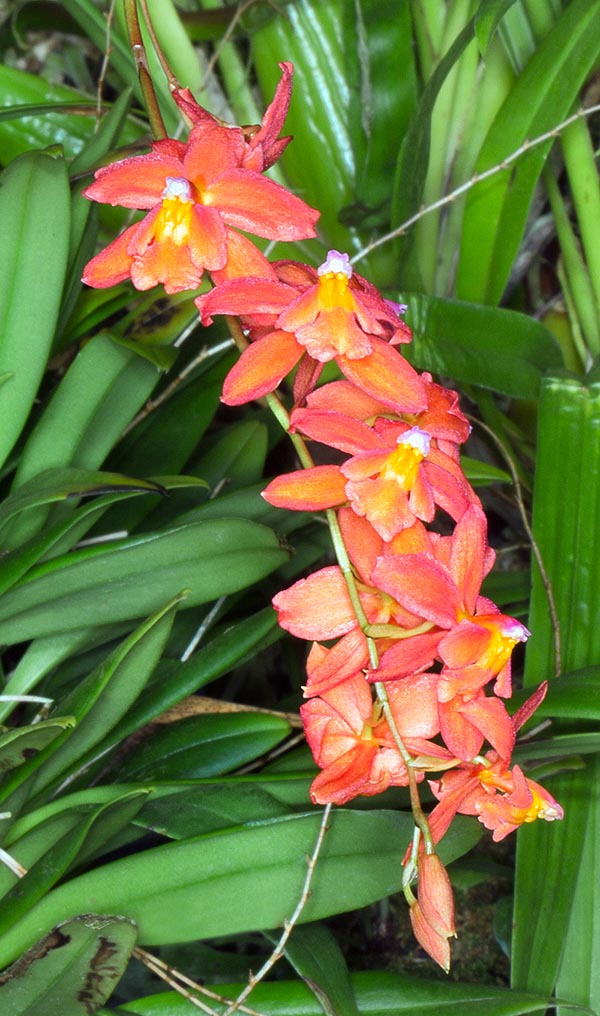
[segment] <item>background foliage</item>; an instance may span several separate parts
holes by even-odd
[[[259,496],[268,479],[290,457],[276,426],[260,405],[225,411],[219,404],[220,385],[236,356],[221,324],[203,330],[189,295],[86,290],[79,281],[84,263],[127,222],[123,210],[92,207],[80,194],[94,167],[145,148],[149,132],[119,3],[66,0],[8,0],[0,24],[0,242],[1,594],[0,804],[3,853],[22,867],[0,874],[0,1000],[6,1012],[68,1016],[125,1012],[163,1016],[195,1011],[190,1001],[172,991],[163,995],[132,954],[137,943],[213,984],[243,980],[271,952],[273,936],[296,907],[321,821],[307,795],[314,768],[296,730],[302,651],[276,627],[270,596],[330,552],[320,519],[273,510]],[[424,965],[424,976],[347,969],[348,939],[323,919],[383,900],[398,889],[410,823],[400,791],[333,813],[309,900],[287,945],[284,980],[259,985],[249,1003],[263,1013],[515,1013],[542,1012],[555,991],[559,1010],[600,1011],[597,867],[599,804],[600,639],[594,609],[600,595],[599,520],[600,191],[596,163],[600,9],[594,0],[394,0],[293,0],[223,6],[218,0],[156,0],[148,5],[174,73],[211,112],[237,123],[258,123],[286,59],[295,64],[294,96],[287,125],[296,138],[274,173],[321,212],[320,240],[270,252],[319,264],[329,246],[350,251],[362,273],[393,299],[405,300],[415,339],[408,356],[459,389],[475,424],[465,469],[482,494],[500,561],[488,594],[533,630],[523,669],[525,686],[553,679],[541,714],[554,722],[517,751],[566,809],[565,823],[520,831],[514,871],[514,932],[499,934],[511,956],[512,988],[435,981]],[[464,819],[440,848],[456,881],[488,877],[494,862],[464,857],[480,836],[478,823]],[[172,132],[182,129],[159,69],[153,69],[166,121]],[[554,127],[581,109],[557,138]],[[240,985],[217,988],[234,998]]]

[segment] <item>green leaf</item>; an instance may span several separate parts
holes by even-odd
[[[81,856],[84,848],[86,856],[92,853],[116,830],[127,824],[135,815],[142,805],[145,794],[134,792],[94,809],[90,815],[79,816],[80,821],[69,829],[60,837],[49,842],[46,849],[35,861],[23,877],[17,880],[3,896],[0,902],[0,936],[6,934],[12,926],[36,904]],[[14,848],[20,861],[18,843]]]
[[[125,490],[166,494],[165,488],[150,480],[139,480],[116,473],[102,472],[73,468],[46,470],[24,484],[4,500],[0,506],[0,529],[6,525],[11,518],[34,507],[62,501],[71,498],[96,495]]]
[[[16,488],[49,468],[62,469],[68,467],[92,470],[99,468],[131,419],[145,401],[158,380],[158,373],[149,363],[119,346],[108,335],[100,334],[81,349],[58,386],[29,438],[21,455],[15,481]],[[48,512],[41,510],[17,521],[10,529],[6,542],[9,547],[14,547],[34,535],[44,524]]]
[[[47,525],[39,535],[29,540],[21,547],[8,553],[0,561],[0,593],[3,593],[12,586],[35,564],[45,557],[52,557],[65,552],[93,525],[97,517],[118,502],[142,494],[193,486],[205,486],[204,482],[197,477],[162,477],[147,481],[132,481],[135,485],[117,489],[113,494],[95,497],[93,501],[85,503],[68,518],[51,527]],[[95,474],[107,477],[112,474]],[[151,483],[151,489],[147,487],[146,483]]]
[[[61,923],[39,941],[7,971],[0,977],[0,1003],[4,1012],[24,1016],[88,1016],[107,1000],[125,970],[136,940],[136,928],[132,921],[122,917],[108,917],[86,914]]]
[[[582,859],[582,846],[585,839],[588,819],[595,823],[597,784],[593,788],[594,804],[590,803],[590,772],[587,768],[544,783],[565,809],[566,821],[549,826],[540,822],[519,832],[517,838],[517,858],[515,878],[514,923],[512,949],[512,977],[515,988],[551,993],[560,974],[561,962]],[[590,893],[593,879],[586,866],[590,878],[585,893]],[[591,937],[591,928],[587,926],[587,934]]]
[[[325,925],[314,923],[295,928],[285,947],[285,955],[296,971],[300,975],[319,1001],[326,1016],[360,1016],[344,957],[336,940],[332,933]],[[280,936],[269,934],[269,938],[275,945]]]
[[[27,694],[48,674],[63,661],[95,645],[102,644],[120,636],[130,629],[130,625],[124,626],[105,626],[76,630],[33,641],[27,648],[9,678],[3,690],[4,695],[17,696]],[[15,707],[14,702],[0,702],[0,718],[6,717]]]
[[[130,707],[147,681],[163,651],[171,629],[174,613],[183,597],[179,596],[165,605],[138,628],[94,671],[56,706],[58,711],[65,711],[77,718],[77,728],[55,754],[46,761],[37,778],[33,793],[38,793],[58,776],[72,769],[79,759],[108,734]]]
[[[573,0],[563,10],[519,77],[496,117],[481,149],[476,166],[478,174],[498,164],[527,141],[549,130],[567,116],[582,87],[598,58],[600,29],[600,9],[594,0]],[[484,303],[496,304],[500,301],[524,233],[534,189],[553,139],[524,154],[507,172],[499,173],[471,188],[467,200],[457,274],[457,293],[460,297]]]
[[[396,228],[420,209],[430,159],[432,114],[440,92],[448,76],[474,36],[474,18],[471,18],[455,39],[447,52],[440,61],[423,90],[418,106],[403,139],[396,167],[393,189],[391,227]],[[401,240],[402,261],[401,272],[404,286],[412,286],[420,281],[415,275],[414,260],[411,256],[414,244],[414,233]]]
[[[431,980],[399,974],[378,971],[351,975],[351,983],[361,1016],[458,1016],[524,1016],[546,1006],[547,996],[516,992],[500,987]],[[253,991],[248,1004],[267,1016],[322,1016],[323,1010],[308,987],[298,982],[279,982],[258,985]],[[121,1009],[139,1016],[194,1016],[198,1009],[183,997],[172,991],[127,1003]],[[220,985],[218,989],[225,998],[235,999],[245,985]],[[223,1009],[211,1000],[211,1007],[219,1014]]]
[[[21,584],[6,593],[0,602],[0,641],[11,643],[78,628],[132,619],[159,609],[165,598],[177,596],[183,589],[190,589],[185,605],[193,606],[241,589],[257,581],[282,563],[288,556],[271,530],[251,522],[224,519],[219,521],[200,522],[78,550],[64,557],[55,558],[31,570]]]
[[[470,483],[475,486],[485,486],[496,483],[513,483],[511,475],[504,470],[498,468],[489,463],[474,459],[461,454],[461,465],[466,476]]]
[[[136,824],[175,839],[183,839],[241,824],[279,817],[288,813],[291,809],[269,790],[269,782],[258,780],[252,783],[221,780],[212,784],[206,781],[198,786],[183,786],[175,793],[154,793],[136,818]],[[304,808],[308,801],[308,781],[305,782]]]
[[[119,780],[123,782],[132,780],[142,782],[174,779],[192,779],[221,775],[257,759],[280,743],[290,732],[290,725],[282,718],[260,713],[207,713],[164,725],[128,754],[119,768]]]
[[[482,0],[475,16],[475,32],[481,54],[485,57],[489,45],[504,15],[514,4],[516,0]]]
[[[513,311],[414,294],[406,296],[408,306],[407,321],[414,332],[414,341],[403,350],[407,358],[419,369],[449,376],[456,381],[476,384],[514,397],[537,398],[543,372],[562,368],[562,358],[558,344],[550,331],[533,319]]]
[[[281,636],[281,630],[277,625],[275,612],[269,607],[233,624],[228,624],[184,663],[165,660],[164,667],[160,663],[153,678],[121,720],[112,729],[109,736],[96,746],[96,750],[100,753],[151,721],[183,699],[253,656]]]
[[[54,865],[63,869],[70,865],[72,860],[78,865],[96,851],[138,815],[150,791],[146,789],[124,789],[116,787],[112,795],[87,794],[72,795],[24,814],[8,828],[3,845],[28,871],[51,851],[55,853]],[[19,882],[18,877],[5,866],[0,867],[0,897]],[[74,852],[72,846],[79,835],[82,826],[87,826],[87,832],[83,841]],[[90,820],[101,814],[101,822]],[[64,854],[69,855],[63,865]],[[55,846],[61,841],[62,847]]]
[[[587,821],[581,849],[579,869],[565,937],[565,947],[556,986],[557,995],[592,1007],[596,1012],[600,1003],[600,978],[596,960],[600,946],[600,937],[597,927],[597,916],[600,906],[600,891],[596,874],[600,860],[600,755],[591,760],[586,774],[586,801]],[[568,1010],[560,1008],[559,1012],[565,1016]]]
[[[324,5],[315,0],[302,0],[289,5],[252,37],[252,54],[264,95],[272,94],[279,76],[278,61],[291,60],[295,70],[294,98],[284,128],[294,136],[293,153],[286,153],[282,165],[292,184],[308,202],[322,211],[320,226],[331,244],[347,250],[349,234],[337,221],[337,211],[352,201],[356,168],[353,149],[352,111],[357,113],[355,123],[360,123],[358,96],[350,93],[347,71],[348,63],[356,60],[356,28],[354,7],[341,0],[334,0]],[[328,172],[314,172],[327,152]]]
[[[67,157],[80,151],[86,139],[91,137],[94,129],[95,105],[88,96],[42,77],[8,66],[5,62],[0,65],[0,100],[3,116],[0,120],[0,143],[1,161],[6,165],[29,149],[42,149],[58,142],[63,146]],[[77,113],[68,109],[76,104]]]
[[[93,899],[98,909],[122,911],[139,924],[141,943],[148,945],[233,934],[252,929],[278,927],[292,913],[300,897],[306,870],[306,857],[314,848],[322,817],[312,813],[223,831],[154,848],[92,870],[54,889],[0,940],[0,964],[9,962],[56,921],[57,913],[64,919],[77,912],[82,898]],[[308,921],[366,905],[401,888],[402,858],[414,828],[411,815],[373,810],[365,813],[342,810],[334,812],[312,887],[312,893],[300,920]],[[455,823],[445,838],[440,852],[446,862],[471,848],[480,831],[471,824]]]
[[[535,713],[536,718],[550,717],[557,719],[569,719],[600,720],[600,666],[592,666],[569,672],[551,681],[546,697]],[[526,698],[526,691],[519,697]]]
[[[206,450],[194,463],[194,471],[201,475],[213,489],[222,485],[229,491],[252,484],[262,476],[267,449],[267,430],[264,424],[254,421],[246,421],[241,423],[231,425],[219,436],[210,449]]]
[[[20,766],[47,746],[60,734],[74,725],[74,720],[68,717],[41,721],[31,726],[23,726],[0,734],[0,774],[4,774],[9,770]]]
[[[0,415],[3,421],[0,437],[0,465],[10,452],[27,418],[45,368],[58,315],[67,262],[70,214],[70,197],[65,160],[42,153],[32,153],[18,157],[0,176],[0,257],[4,282],[0,292],[0,375],[9,371],[13,376],[0,387]]]

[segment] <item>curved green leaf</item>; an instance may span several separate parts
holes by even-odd
[[[57,705],[57,710],[75,716],[77,727],[54,754],[47,759],[38,775],[33,793],[38,793],[59,775],[71,769],[77,761],[110,732],[130,707],[147,681],[158,661],[170,632],[175,611],[183,598],[180,596],[167,604],[130,635],[106,660]]]
[[[35,507],[84,496],[97,495],[126,490],[166,494],[165,489],[153,481],[134,479],[117,473],[103,472],[73,468],[46,470],[25,483],[5,499],[0,506],[0,529],[6,525],[10,519],[22,512]]]
[[[0,775],[23,764],[34,755],[46,747],[60,734],[66,729],[70,729],[74,725],[70,717],[44,720],[30,726],[23,726],[19,728],[3,732],[0,736]]]
[[[88,856],[117,829],[127,824],[141,808],[145,794],[134,792],[94,809],[91,814],[79,816],[79,821],[60,836],[49,842],[45,851],[41,853],[23,877],[17,880],[3,896],[0,902],[0,936],[4,934],[44,896],[58,881],[76,860],[80,860],[83,850]],[[14,850],[19,861],[18,844],[15,844]]]
[[[303,979],[318,1000],[327,1016],[360,1016],[350,979],[348,969],[341,950],[333,934],[324,924],[313,923],[295,928],[286,945],[285,952],[286,957],[296,971]],[[279,938],[271,932],[268,937],[275,945]]]
[[[106,1001],[125,970],[136,940],[136,928],[132,921],[122,917],[107,917],[88,914],[75,917],[58,925],[34,946],[0,977],[0,1004],[4,1012],[24,1016],[88,1016]]]

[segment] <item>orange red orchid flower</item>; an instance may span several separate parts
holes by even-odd
[[[353,272],[348,256],[332,250],[318,270],[293,262],[281,262],[274,266],[275,276],[235,279],[223,283],[196,300],[203,322],[209,324],[215,314],[238,315],[249,331],[252,341],[225,379],[222,400],[230,405],[242,404],[270,393],[305,356],[315,363],[310,376],[313,387],[323,363],[335,360],[343,373],[365,392],[393,408],[408,412],[418,412],[427,406],[424,387],[417,373],[392,347],[398,343],[410,341],[411,333],[396,311],[367,281]]]

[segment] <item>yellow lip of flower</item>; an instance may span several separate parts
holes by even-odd
[[[191,212],[193,205],[192,187],[189,181],[184,178],[166,177],[166,186],[162,194],[162,202],[155,226],[155,235],[158,242],[172,241],[176,246],[183,246],[189,242]]]
[[[404,490],[410,491],[415,482],[419,466],[430,450],[430,436],[418,427],[414,427],[398,438],[397,447],[389,456],[381,472],[382,479],[392,479],[399,483]]]
[[[326,261],[317,270],[319,281],[318,297],[320,308],[325,311],[340,308],[352,312],[356,307],[354,297],[348,287],[352,274],[352,269],[348,255],[334,250],[329,250]]]

